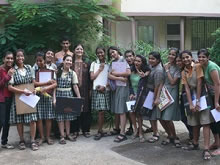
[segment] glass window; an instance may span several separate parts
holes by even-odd
[[[167,24],[167,35],[180,35],[180,24]]]
[[[138,32],[138,40],[139,40],[143,41],[147,43],[154,44],[154,29],[153,25],[138,25],[138,30],[137,28]]]

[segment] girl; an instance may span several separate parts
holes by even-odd
[[[164,72],[163,70],[161,57],[159,53],[160,52],[153,52],[149,53],[149,62],[151,71],[147,81],[147,88],[150,90],[154,91],[154,97],[153,108],[151,116],[146,118],[147,119],[149,119],[153,130],[153,136],[147,140],[149,141],[147,142],[153,143],[159,140],[159,137],[157,123],[157,119],[160,119],[160,115],[161,115],[159,108],[157,107],[160,101],[160,94],[162,87],[164,83]]]
[[[58,69],[57,78],[57,82],[56,97],[73,97],[74,95],[72,90],[72,86],[77,97],[79,98],[81,97],[80,94],[77,84],[78,84],[78,81],[76,73],[72,70],[70,69],[72,65],[72,56],[68,55],[65,55],[63,59],[63,67]],[[71,141],[75,141],[76,139],[70,135],[70,121],[74,120],[77,118],[72,114],[56,114],[56,119],[58,122],[59,129],[61,136],[60,140],[60,144],[66,144],[64,132],[64,124],[65,126],[66,134],[66,138]]]
[[[29,95],[32,93],[25,91],[27,90],[22,90],[16,87],[15,85],[26,84],[33,83],[34,75],[34,73],[30,65],[25,65],[24,62],[24,50],[20,49],[19,48],[16,52],[15,57],[15,61],[16,65],[14,66],[15,72],[12,77],[9,83],[8,89],[13,93]],[[20,150],[24,150],[26,148],[24,138],[24,130],[23,126],[25,123],[29,123],[30,125],[31,146],[31,147],[33,151],[34,151],[38,150],[38,146],[35,141],[36,124],[37,118],[37,114],[35,113],[31,113],[27,114],[17,115],[16,110],[15,95],[13,98],[12,105],[10,111],[10,123],[12,124],[16,124],[17,126],[18,133],[20,138],[19,147]]]
[[[11,149],[12,149],[15,147],[7,143],[8,141],[8,136],[9,130],[10,124],[9,126],[10,110],[12,98],[12,95],[10,91],[8,89],[7,85],[12,76],[14,72],[14,69],[12,68],[14,60],[12,52],[6,52],[3,57],[3,65],[0,66],[0,134],[2,129],[3,129],[2,133],[1,142],[2,148]]]
[[[77,75],[79,82],[79,84],[78,84],[81,96],[82,97],[84,98],[83,110],[82,111],[80,117],[78,117],[76,121],[72,122],[73,133],[74,132],[77,137],[80,130],[81,127],[84,138],[85,137],[88,138],[92,135],[90,135],[91,115],[91,111],[90,107],[91,101],[90,99],[91,95],[90,96],[91,88],[91,83],[89,71],[90,65],[90,63],[85,60],[84,49],[84,47],[80,44],[78,44],[74,46],[74,53],[73,64],[73,68]]]
[[[141,90],[143,91],[141,92],[146,92],[146,89],[144,89],[147,79],[148,74],[149,76],[150,70],[147,63],[146,58],[140,55],[136,55],[134,63],[135,66],[133,71],[132,72],[130,77],[132,86],[134,91],[135,95],[134,95],[137,101],[136,105],[140,105],[138,102],[142,96],[140,96]],[[141,114],[140,115],[137,111],[138,123],[139,129],[140,130],[136,131],[133,137],[134,138],[137,136],[137,132],[139,133],[139,141],[141,142],[145,142],[145,139],[143,135],[142,124],[143,126],[143,120]],[[133,113],[134,119],[133,119],[135,122],[136,123],[136,115],[137,114]],[[140,106],[136,106],[137,110],[141,108]],[[142,107],[144,105],[142,104],[141,104]],[[135,127],[137,125],[135,124],[134,124]],[[136,81],[133,80],[137,79],[136,80]],[[138,83],[137,81],[138,78]],[[137,128],[135,129],[137,130]],[[131,98],[131,95],[130,96]],[[146,98],[146,95],[145,96]]]
[[[209,60],[209,53],[207,49],[201,49],[198,53],[198,57],[199,61],[202,66],[204,73],[205,82],[206,82],[210,94],[214,104],[214,108],[219,111],[220,111],[219,101],[220,99],[220,67],[216,64],[213,62]],[[210,147],[210,149],[218,149],[211,154],[213,155],[220,155],[220,149],[217,148],[220,148],[220,122],[215,122],[210,124],[211,128],[211,129],[214,135],[215,141]]]
[[[105,86],[97,86],[95,90],[93,88],[92,95],[92,100],[91,109],[93,110],[97,110],[98,112],[98,133],[95,135],[94,140],[100,140],[104,135],[104,133],[102,129],[103,128],[104,120],[104,113],[106,110],[110,110],[110,96],[109,89]],[[104,69],[104,67],[108,67],[107,66],[106,62],[105,49],[101,47],[97,47],[96,50],[96,54],[98,59],[91,64],[90,70],[90,74],[91,80],[95,80]],[[94,73],[95,65],[100,64],[99,69],[95,72]],[[109,75],[106,75],[106,79],[107,77]]]
[[[126,101],[128,101],[129,93],[129,89],[127,79],[128,81],[128,77],[131,73],[130,68],[123,56],[120,56],[119,49],[116,47],[109,47],[112,49],[111,54],[111,58],[113,61],[114,62],[125,62],[126,64],[126,71],[121,73],[122,72],[117,72],[112,69],[112,63],[110,66],[108,78],[111,80],[117,80],[122,81],[126,83],[126,86],[116,86],[116,90],[111,92],[111,110],[117,115],[115,116],[120,116],[120,124],[121,128],[120,135],[119,135],[115,138],[114,142],[121,142],[125,140],[127,140],[127,138],[125,134],[126,118],[127,107],[126,106]]]
[[[176,135],[175,127],[173,121],[177,121],[181,120],[181,115],[179,107],[179,103],[180,102],[176,101],[173,103],[161,112],[161,119],[160,121],[163,127],[168,135],[167,139],[163,141],[162,142],[163,145],[166,145],[172,142],[174,143],[174,144],[177,148],[181,147],[181,145],[179,139]],[[176,58],[179,52],[180,51],[176,48],[172,48],[169,50],[168,61],[170,61],[166,64],[165,64],[164,68],[166,72],[165,75],[165,86],[174,100],[180,100],[178,99],[179,93],[179,87],[180,71],[178,67],[176,65]]]
[[[182,80],[182,84],[184,84],[186,92],[187,99],[189,103],[189,106],[192,113],[187,117],[188,119],[188,124],[192,126],[193,128],[193,142],[187,149],[191,150],[195,150],[199,148],[199,142],[198,144],[200,127],[203,126],[204,146],[203,159],[207,160],[211,158],[211,156],[209,152],[210,132],[210,124],[212,121],[211,115],[209,109],[201,111],[199,111],[200,109],[200,99],[202,87],[202,80],[204,76],[203,73],[202,69],[200,64],[195,64],[192,60],[192,55],[190,51],[185,50],[180,54],[185,67],[181,74]],[[196,95],[196,105],[193,104],[192,99],[192,94],[195,93]]]
[[[55,80],[54,79],[56,78],[55,75],[53,75],[53,80],[51,80],[47,82],[39,82],[35,81],[35,87],[41,87],[40,92],[40,100],[37,105],[37,114],[38,118],[37,125],[40,135],[40,139],[38,143],[40,145],[46,140],[46,142],[49,144],[47,145],[52,145],[53,143],[53,142],[50,137],[51,128],[52,124],[52,119],[56,118],[55,117],[55,113],[53,109],[53,97],[47,96],[46,96],[43,94],[49,90],[56,88],[57,84]],[[35,72],[35,76],[38,74],[36,73],[42,71],[40,70],[48,69],[49,71],[49,66],[45,64],[45,56],[43,52],[38,52],[36,55],[36,59],[37,69],[36,66],[34,70]],[[42,120],[46,120],[46,139],[44,135],[43,124]],[[54,74],[56,73],[52,72],[52,74]]]

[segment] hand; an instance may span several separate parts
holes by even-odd
[[[196,112],[195,107],[196,106],[190,105],[189,107],[192,112]]]
[[[139,77],[143,77],[141,78],[145,77],[145,73],[144,72],[137,69],[137,73],[141,76]]]
[[[41,91],[42,95],[43,93],[47,92],[47,88],[45,87],[41,87],[40,93]]]
[[[164,66],[166,73],[170,68],[170,63],[168,63]]]
[[[103,63],[101,63],[99,67],[99,70],[100,72],[104,70],[104,68],[105,64]]]
[[[103,86],[99,86],[98,91],[104,93],[105,91],[105,87]]]
[[[14,74],[15,70],[12,68],[10,69],[9,69],[7,74],[10,76],[12,76]]]
[[[56,81],[52,79],[53,80],[49,80],[47,83],[47,85],[50,85],[55,83]]]
[[[200,104],[200,102],[196,102],[195,111],[197,111],[197,112],[201,109]]]
[[[215,107],[216,110],[220,112],[220,105],[218,103]]]
[[[127,82],[129,80],[127,78],[123,77],[121,77],[121,81],[123,82]]]
[[[158,106],[160,102],[160,99],[159,98],[154,100],[153,105]]]
[[[24,93],[27,97],[28,96],[32,94],[32,92],[25,90],[23,90],[23,95]]]
[[[129,96],[129,100],[135,100],[136,96],[135,98],[135,95],[132,94]]]

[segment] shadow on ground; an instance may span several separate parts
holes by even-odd
[[[170,144],[166,146],[161,145],[161,139],[160,141],[154,144],[149,143],[145,142],[146,143],[141,143],[137,142],[123,145],[117,147],[113,147],[112,150],[120,154],[121,155],[139,162],[150,165],[204,165],[219,165],[220,163],[220,157],[214,157],[209,161],[204,161],[202,158],[202,148],[198,151],[186,151],[180,148],[176,148],[171,144]]]

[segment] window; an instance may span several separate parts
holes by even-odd
[[[137,33],[139,34],[137,35],[138,39],[139,40],[143,41],[147,43],[154,44],[154,26],[146,23],[147,22],[138,22]]]
[[[167,37],[166,35],[167,48],[175,47],[179,49],[180,49],[180,24],[178,23],[167,23]]]
[[[206,48],[211,47],[215,40],[215,36],[214,38],[211,34],[217,30],[220,26],[220,18],[196,18],[192,20],[192,50],[198,50],[202,48]]]

